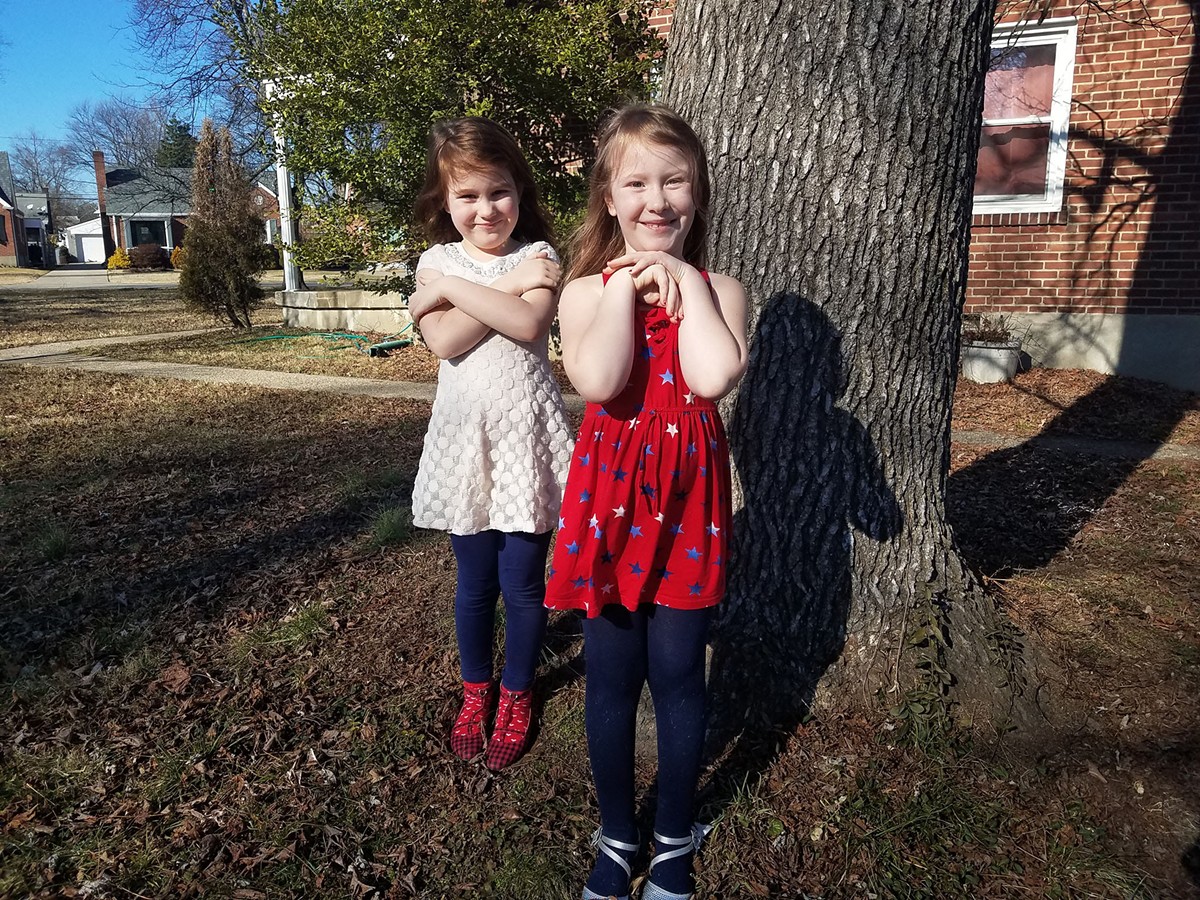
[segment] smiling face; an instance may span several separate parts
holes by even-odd
[[[608,213],[616,219],[629,251],[661,250],[682,258],[684,242],[695,218],[696,211],[691,160],[677,148],[664,145],[634,143],[626,149],[610,183],[607,200]]]
[[[445,208],[456,230],[461,236],[469,252],[475,249],[477,256],[500,256],[512,251],[515,244],[511,237],[518,221],[520,200],[520,193],[511,174],[505,168],[489,167],[460,173],[449,179]]]

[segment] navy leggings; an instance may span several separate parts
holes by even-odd
[[[455,605],[455,618],[463,681],[476,683],[490,681],[493,673],[493,640],[497,599],[502,593],[505,607],[505,660],[501,683],[511,691],[523,691],[532,685],[546,628],[547,611],[544,606],[546,557],[552,534],[507,533],[490,530],[470,535],[450,535],[458,569]]]
[[[585,620],[583,627],[587,676],[585,714],[589,751],[604,833],[622,840],[636,840],[634,792],[634,746],[636,713],[643,684],[648,681],[655,710],[658,746],[658,803],[654,828],[665,836],[676,837],[690,835],[706,725],[705,648],[712,609],[682,610],[644,604],[635,613],[611,604],[597,617]]]

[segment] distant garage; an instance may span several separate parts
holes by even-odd
[[[65,228],[66,240],[66,245],[70,253],[80,262],[105,262],[104,241],[101,218],[98,218]]]

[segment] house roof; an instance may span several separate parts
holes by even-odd
[[[15,205],[15,187],[9,160],[8,153],[0,150],[0,200],[4,205],[6,209],[13,209]]]
[[[106,172],[106,214],[128,217],[186,216],[190,214],[193,170],[187,168],[153,168],[144,170],[117,169]],[[253,185],[261,188],[274,196],[268,173],[262,173],[254,180]]]
[[[187,215],[190,211],[192,171],[186,168],[155,168],[142,171],[127,169],[117,169],[106,172],[106,187],[105,194],[107,214],[127,217]]]
[[[62,230],[70,234],[99,234],[103,233],[103,227],[101,219],[99,217],[66,227]]]

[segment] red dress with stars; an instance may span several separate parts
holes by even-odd
[[[678,323],[672,322],[661,308],[637,304],[634,359],[629,383],[618,396],[603,404],[587,403],[565,488],[545,599],[549,608],[582,610],[592,618],[607,604],[619,604],[631,610],[647,602],[683,610],[715,606],[724,595],[726,554],[731,524],[731,482],[727,438],[715,403],[693,394],[683,379],[678,352]]]

